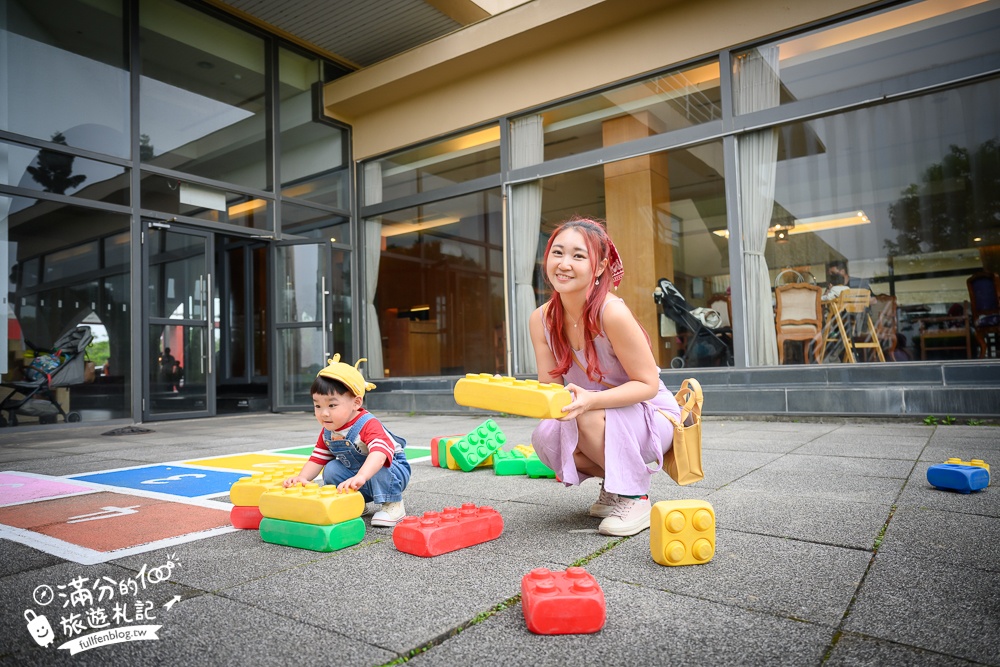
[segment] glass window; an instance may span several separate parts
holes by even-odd
[[[575,215],[604,220],[622,258],[626,273],[616,294],[625,300],[650,337],[660,368],[675,367],[728,366],[733,350],[729,298],[730,274],[727,236],[717,233],[727,228],[722,142],[712,142],[698,146],[629,159],[545,178],[541,182],[541,204],[537,214],[537,251],[533,282],[536,291],[532,308],[542,304],[551,296],[542,271],[542,253],[553,229]],[[703,332],[708,341],[695,337],[703,334],[699,322],[688,315],[688,310],[706,306],[718,311],[721,321],[717,330]],[[676,287],[678,294],[662,307],[652,296],[663,277]],[[527,228],[524,219],[513,217],[514,235]],[[522,211],[516,191],[512,195],[512,211]]]
[[[78,412],[84,421],[130,417],[131,299],[128,256],[130,216],[29,198],[0,196],[0,239],[7,238],[10,264],[8,288],[8,372],[1,378],[5,383],[22,379],[23,368],[39,351],[48,351],[57,339],[78,326],[90,326],[94,339],[86,355],[99,370],[93,383],[78,382],[59,389],[54,396],[65,412]],[[22,423],[38,422],[38,416],[23,415],[16,418]]]
[[[144,172],[140,183],[142,209],[171,214],[187,216],[209,221],[225,223],[255,229],[271,229],[269,212],[272,205],[272,201],[179,180],[175,178]]]
[[[348,192],[347,131],[328,120],[317,119],[321,106],[322,84],[337,77],[342,71],[315,57],[304,55],[283,48],[279,50],[280,142],[280,171],[283,196],[307,200],[342,209],[348,209]]]
[[[121,167],[48,149],[37,149],[15,144],[0,142],[0,166],[0,180],[0,184],[8,185],[57,194],[78,196],[85,199],[125,205],[129,204],[128,169]]]
[[[65,145],[125,158],[129,157],[129,81],[121,1],[47,0],[8,0],[0,5],[0,44],[4,45],[5,56],[0,61],[0,96],[7,111],[0,116],[0,129]]]
[[[541,113],[544,136],[544,159],[549,160],[721,119],[719,63],[714,61],[666,73],[558,106]]]
[[[282,232],[284,236],[324,239],[332,243],[351,245],[351,232],[349,218],[320,210],[283,202],[281,207],[282,215]]]
[[[804,341],[786,341],[777,361],[793,363],[895,362],[977,358],[984,346],[976,339],[976,294],[967,282],[976,272],[1000,273],[1000,195],[995,185],[1000,161],[1000,79],[763,131],[740,139],[741,149],[761,143],[754,138],[769,133],[777,140],[770,161],[759,152],[755,168],[774,175],[775,186],[764,256],[772,290],[788,283],[813,286],[823,294],[822,331]],[[868,298],[855,316],[835,299],[848,288],[867,290]],[[769,311],[748,314],[759,327],[780,326]],[[767,205],[767,201],[748,202],[744,195],[744,208]],[[878,338],[879,348],[864,345]]]
[[[369,205],[497,174],[500,170],[500,133],[498,125],[492,125],[441,141],[403,151],[367,164],[364,171],[365,185],[365,204]]]
[[[500,229],[501,201],[499,191],[493,190],[393,212],[381,217],[380,230],[382,252],[378,264],[378,288],[374,296],[387,376],[451,375],[472,372],[505,372],[505,349],[503,265],[493,265],[492,260],[502,248],[502,238],[494,231]],[[367,225],[379,224],[378,220],[368,220]]]
[[[912,75],[995,54],[1000,40],[1000,6],[993,0],[926,0],[874,14],[738,54],[734,63],[734,91],[737,113],[745,113],[881,81]],[[745,98],[754,96],[744,84],[741,91],[739,72],[745,59],[758,57],[762,54],[781,88],[773,104],[757,104]]]
[[[265,45],[263,39],[181,3],[168,0],[142,0],[140,4],[140,34],[141,58],[140,109],[141,154],[143,162],[203,177],[259,189],[270,188],[267,154],[265,102]]]

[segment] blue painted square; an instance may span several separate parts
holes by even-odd
[[[227,472],[188,467],[159,465],[126,470],[73,476],[71,479],[93,482],[106,485],[157,492],[186,497],[197,497],[228,492],[233,483],[248,474],[236,472]]]

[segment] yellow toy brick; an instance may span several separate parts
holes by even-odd
[[[982,460],[980,459],[972,459],[969,461],[963,461],[959,458],[953,457],[944,462],[947,464],[971,466],[984,468],[989,474],[990,470],[990,465]],[[991,482],[991,475],[988,479],[987,487]]]
[[[708,563],[715,554],[715,516],[711,503],[699,500],[678,500],[676,501],[662,501],[652,505],[650,523],[650,547],[653,560],[661,565],[674,566]]]
[[[535,453],[534,450],[533,445],[528,445],[520,444],[522,445],[517,445],[512,449],[522,452],[525,457],[526,458],[530,456]]]
[[[301,465],[285,466],[265,472],[255,473],[249,477],[240,478],[230,487],[230,502],[237,506],[258,506],[260,496],[267,491],[282,488],[283,480],[296,475],[301,471]]]
[[[339,492],[333,484],[321,487],[311,483],[304,486],[297,486],[267,491],[261,495],[259,505],[263,517],[316,525],[327,525],[345,522],[361,516],[364,510],[365,502],[362,495],[356,491]]]
[[[467,374],[465,378],[459,379],[454,388],[454,399],[460,405],[540,419],[563,417],[562,409],[572,401],[571,393],[562,385],[553,383],[541,383],[536,380],[520,380],[510,377],[497,377],[488,373]]]

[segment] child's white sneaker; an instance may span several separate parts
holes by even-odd
[[[376,512],[372,518],[371,523],[372,526],[388,527],[394,527],[405,515],[404,503],[401,501],[397,502],[386,502],[382,503],[380,511]]]
[[[375,514],[377,509],[376,503],[372,502],[366,502],[363,512],[361,515],[362,517],[367,516],[371,516]]]

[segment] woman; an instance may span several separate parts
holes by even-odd
[[[543,420],[533,433],[532,443],[541,460],[567,485],[577,485],[589,477],[603,478],[599,499],[590,507],[590,515],[603,518],[598,531],[606,535],[634,535],[649,527],[650,505],[648,494],[652,474],[662,469],[663,455],[672,445],[673,427],[660,409],[679,417],[680,411],[674,398],[661,381],[647,335],[623,300],[608,293],[610,285],[617,288],[624,272],[618,253],[603,226],[594,220],[573,218],[556,229],[549,239],[543,259],[545,278],[554,291],[552,298],[530,316],[530,329],[540,382],[562,382],[574,397],[560,420]]]

